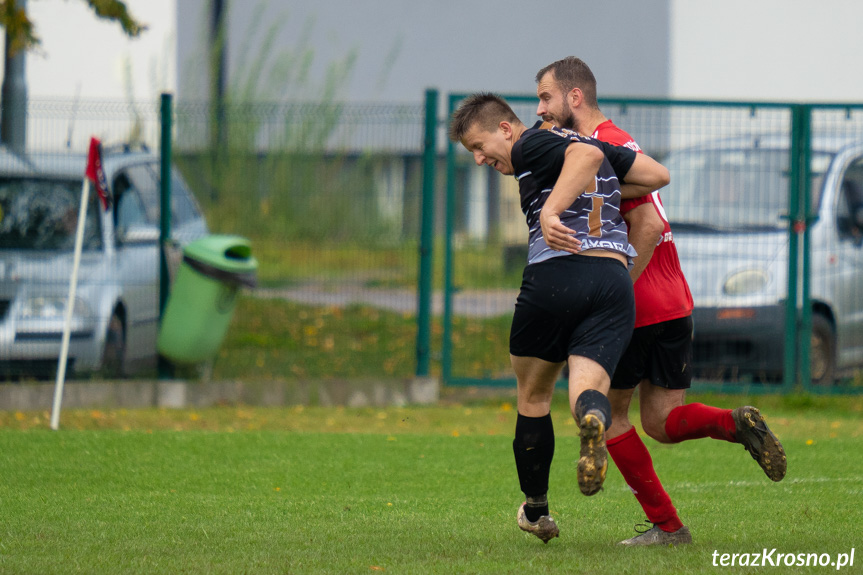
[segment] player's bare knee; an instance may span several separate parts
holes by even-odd
[[[542,417],[550,412],[551,399],[545,397],[541,394],[529,396],[525,396],[519,395],[517,402],[517,409],[520,414],[530,417]]]
[[[665,418],[647,416],[642,413],[642,425],[646,434],[653,439],[661,443],[673,443],[665,431]]]

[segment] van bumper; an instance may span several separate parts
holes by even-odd
[[[693,371],[695,378],[737,380],[775,381],[781,379],[784,365],[785,315],[784,304],[755,307],[696,307],[692,315],[694,327],[693,342]]]

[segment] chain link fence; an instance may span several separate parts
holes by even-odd
[[[526,232],[515,180],[473,165],[470,155],[442,138],[449,114],[462,96],[451,95],[443,118],[431,107],[438,128],[427,134],[424,105],[314,103],[214,107],[179,101],[173,109],[173,215],[175,240],[185,242],[202,233],[236,234],[248,238],[259,263],[257,289],[244,291],[224,344],[207,371],[212,379],[278,380],[408,378],[419,372],[417,357],[447,384],[514,385],[508,357],[509,324],[526,256]],[[863,106],[633,100],[602,100],[603,112],[634,136],[644,150],[670,167],[673,183],[660,194],[695,302],[695,369],[699,389],[789,391],[799,385],[820,390],[858,390],[863,359],[863,195]],[[159,146],[161,130],[159,103],[31,100],[28,111],[26,152],[5,149],[0,157],[0,368],[7,381],[49,376],[55,367],[71,266],[69,248],[51,231],[42,244],[21,245],[25,236],[59,229],[69,208],[78,204],[90,136],[101,138],[114,204],[106,213],[92,194],[87,214],[90,242],[85,249],[70,350],[72,373],[79,378],[106,375],[153,376],[158,323],[158,242],[144,232],[130,238],[125,220],[159,222]],[[509,99],[527,125],[534,121],[534,96]],[[124,197],[140,196],[137,204],[119,200]],[[438,200],[423,210],[423,197]],[[199,212],[207,226],[196,228]]]
[[[668,166],[673,182],[660,192],[663,205],[694,301],[694,369],[696,388],[729,391],[789,391],[800,386],[820,390],[858,390],[863,382],[863,252],[860,236],[863,225],[863,198],[857,191],[863,165],[863,106],[608,99],[599,103],[606,116],[632,135],[644,151]],[[475,163],[460,145],[449,144],[448,155],[447,291],[443,341],[444,379],[449,385],[514,385],[508,354],[508,329],[527,253],[527,232],[519,204],[517,182]],[[528,127],[537,120],[535,95],[506,98]],[[470,300],[475,309],[495,310],[477,324],[463,305]],[[465,95],[450,95],[450,114]],[[468,333],[458,329],[472,323]],[[477,348],[488,352],[477,358]]]
[[[284,104],[227,106],[217,111],[207,105],[179,102],[173,109],[173,160],[176,176],[172,183],[174,236],[199,210],[210,232],[248,237],[259,264],[257,289],[245,291],[219,356],[209,365],[210,377],[220,379],[407,377],[413,375],[415,359],[420,185],[422,181],[423,105]],[[118,199],[138,195],[139,216],[151,225],[159,225],[159,146],[161,131],[159,102],[35,101],[29,102],[26,151],[5,150],[0,160],[0,178],[8,191],[0,196],[5,227],[0,234],[11,233],[13,210],[31,214],[28,234],[43,233],[61,219],[60,210],[79,204],[89,138],[96,135],[103,143],[108,184],[118,201],[103,215],[92,194],[88,232],[98,239],[85,246],[70,351],[70,372],[79,378],[126,375],[153,376],[158,319],[158,244],[154,239],[131,241],[121,235],[133,202]],[[0,252],[4,314],[0,343],[0,377],[11,380],[49,377],[56,366],[72,256],[70,246],[6,244]],[[63,190],[60,204],[37,207],[58,186]],[[115,354],[123,353],[122,368],[107,369]],[[31,188],[21,206],[21,187]]]

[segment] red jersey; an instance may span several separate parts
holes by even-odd
[[[684,317],[691,314],[693,307],[693,300],[687,283],[681,268],[671,229],[658,193],[656,191],[641,198],[621,200],[620,211],[623,215],[634,207],[651,202],[664,223],[664,233],[646,267],[634,285],[636,305],[636,328]],[[629,148],[641,154],[642,150],[630,135],[613,124],[611,120],[607,120],[598,126],[592,137],[612,144]]]

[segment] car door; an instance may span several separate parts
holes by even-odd
[[[863,155],[858,155],[847,163],[843,172],[838,180],[839,186],[835,198],[834,208],[836,232],[838,236],[836,255],[839,272],[835,274],[834,292],[836,305],[838,360],[840,366],[863,365],[863,227],[860,219],[863,215]]]
[[[155,356],[159,314],[159,275],[160,265],[157,233],[159,221],[159,191],[158,182],[151,168],[146,163],[123,168],[114,179],[114,187],[116,199],[115,221],[117,247],[116,252],[118,274],[123,287],[124,299],[127,307],[126,330],[126,358],[131,362]],[[143,231],[151,233],[135,233]]]

